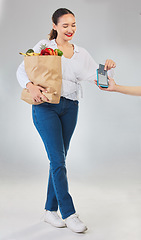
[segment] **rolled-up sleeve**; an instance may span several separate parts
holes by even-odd
[[[97,80],[97,76],[96,71],[99,67],[99,64],[97,64],[90,54],[85,49],[81,48],[80,51],[80,59],[79,63],[80,67],[80,72],[78,76],[78,79],[81,81],[85,81],[94,82],[92,81]],[[109,77],[113,78],[114,74],[114,69],[112,69],[107,72]]]
[[[107,73],[110,78],[113,78],[114,76],[114,69],[113,68],[109,70],[108,69]]]
[[[24,62],[24,60],[19,66],[16,73],[17,78],[19,83],[22,88],[26,88],[27,83],[30,82],[30,81],[25,71]]]
[[[96,68],[97,70],[99,66],[91,56],[85,49],[81,48],[80,53],[81,57],[80,55],[80,63],[81,67],[80,72],[78,76],[78,79],[81,81],[87,81],[91,82],[95,80],[96,78]]]

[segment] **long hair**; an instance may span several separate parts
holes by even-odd
[[[74,13],[73,13],[69,10],[65,8],[61,8],[57,9],[53,14],[52,17],[52,21],[56,26],[58,23],[58,21],[61,16],[68,14],[73,14],[71,15],[75,16]],[[49,35],[49,40],[56,39],[57,37],[57,31],[53,29],[52,29]]]

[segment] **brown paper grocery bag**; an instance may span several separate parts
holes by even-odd
[[[61,90],[62,82],[62,75],[61,58],[60,56],[50,55],[45,55],[41,56],[25,56],[24,59],[25,70],[30,81],[34,83],[35,85],[39,85],[43,87],[47,90],[47,93],[42,92],[49,100],[50,103],[58,104],[60,101]],[[21,99],[27,102],[27,103],[37,105],[42,103],[36,103],[32,98],[28,90],[24,88],[21,95]]]

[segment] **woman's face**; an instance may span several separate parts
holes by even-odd
[[[73,37],[75,33],[76,29],[76,25],[75,18],[72,14],[66,14],[60,17],[58,22],[57,25],[53,24],[53,29],[57,31],[58,35],[57,37],[58,37],[64,40],[65,41],[70,41]]]

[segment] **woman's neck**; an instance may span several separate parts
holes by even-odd
[[[69,41],[65,41],[62,39],[55,38],[57,39],[55,40],[58,46],[67,47],[65,46],[70,46],[70,45]]]

